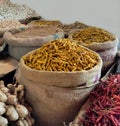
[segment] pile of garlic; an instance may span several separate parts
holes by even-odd
[[[14,126],[33,126],[34,122],[34,120],[31,116],[32,109],[25,101],[25,87],[23,85],[19,84],[9,84],[6,86],[5,86],[3,81],[0,81],[0,126],[9,126],[7,125]]]

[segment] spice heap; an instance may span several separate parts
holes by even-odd
[[[26,38],[31,37],[29,38],[33,37],[38,36],[42,37],[50,35],[53,35],[59,32],[64,32],[62,30],[52,26],[37,26],[33,27],[32,28],[30,27],[26,29],[21,31],[21,32],[14,34],[15,37],[22,38]]]
[[[68,33],[73,30],[77,29],[81,29],[89,27],[88,25],[81,23],[78,21],[74,22],[76,23],[69,24],[65,24],[58,26],[64,30],[64,32]]]
[[[0,0],[0,5],[3,4],[10,4],[10,0]]]
[[[99,59],[98,60],[98,55],[94,52],[72,42],[71,40],[67,39],[58,39],[53,41],[52,41],[44,45],[40,48],[38,49],[34,52],[28,55],[23,58],[26,65],[33,69],[47,71],[67,71],[67,72],[71,71],[75,71],[88,70],[92,68],[97,64]]]
[[[26,25],[21,24],[19,21],[13,20],[6,20],[4,21],[0,21],[0,28],[3,29],[8,29],[21,27]]]
[[[14,4],[8,1],[8,2],[5,3],[7,4],[0,4],[0,15],[4,18],[0,18],[0,20],[4,20],[7,19],[12,20],[13,19],[18,20],[30,17],[38,16],[38,14],[33,10],[25,5],[22,5]]]
[[[22,24],[18,21],[14,20],[7,20],[3,21],[0,21],[0,32],[3,32],[1,31],[6,32],[4,31],[12,29],[17,28],[24,27],[26,26]]]
[[[91,107],[87,110],[86,114],[86,118],[83,126],[120,126],[120,74],[116,75],[114,75],[110,76],[107,80],[98,85],[95,90],[91,92],[90,97]]]
[[[72,35],[73,40],[76,40],[80,43],[90,44],[94,42],[100,42],[98,43],[102,42],[111,41],[115,40],[115,36],[109,32],[103,29],[95,27],[90,27],[83,29],[77,32]]]
[[[42,21],[38,20],[37,21],[33,21],[30,23],[28,24],[34,26],[47,25],[60,26],[63,24],[61,22],[57,20],[52,20],[54,21],[50,20],[40,20]]]
[[[34,120],[31,116],[31,114],[32,108],[26,103],[24,98],[25,96],[25,89],[23,85],[19,84],[14,84],[16,85],[11,84],[8,84],[7,87],[5,86],[3,81],[0,81],[0,126],[8,126],[6,125],[15,126],[33,126],[34,122]]]

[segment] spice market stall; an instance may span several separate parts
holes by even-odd
[[[0,71],[0,126],[56,126],[104,126],[105,124],[111,126],[120,126],[119,105],[120,100],[119,95],[119,88],[120,84],[119,81],[120,77],[119,72],[119,61],[117,55],[118,37],[112,33],[102,28],[96,26],[92,26],[76,21],[72,23],[66,24],[58,20],[50,20],[44,19],[33,10],[25,5],[20,5],[12,3],[10,0],[1,0],[0,3]],[[9,10],[9,15],[7,11],[7,10]]]

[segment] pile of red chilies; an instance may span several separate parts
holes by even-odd
[[[85,121],[83,121],[83,125],[86,126],[120,126],[120,74],[116,75],[113,75],[109,77],[106,81],[102,82],[96,87],[94,91],[91,92],[90,97],[91,106],[87,111]]]

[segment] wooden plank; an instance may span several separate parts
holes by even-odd
[[[1,60],[0,61],[0,77],[2,77],[9,73],[13,71],[17,68],[19,62],[13,58],[9,57],[8,58]]]

